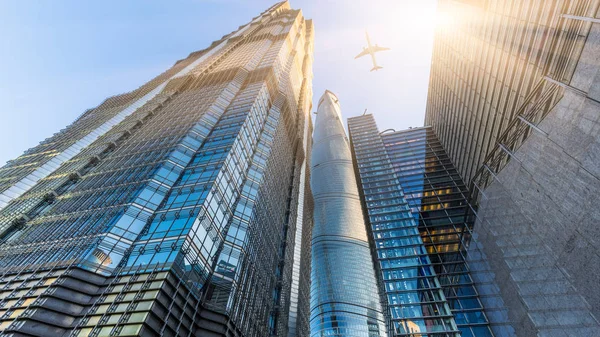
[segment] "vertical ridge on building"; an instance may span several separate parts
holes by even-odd
[[[600,4],[599,0],[560,0],[534,1],[512,0],[508,1],[492,0],[441,0],[437,7],[438,16],[442,19],[436,28],[434,42],[425,120],[425,124],[433,127],[461,176],[467,184],[476,183],[483,190],[493,179],[484,164],[493,169],[504,164],[507,156],[497,143],[503,143],[508,149],[516,148],[529,133],[522,130],[515,133],[511,129],[521,128],[523,123],[518,117],[528,117],[532,123],[538,123],[558,101],[562,96],[559,86],[553,81],[568,83],[571,79],[591,26],[589,22],[564,18],[564,14],[594,17]]]

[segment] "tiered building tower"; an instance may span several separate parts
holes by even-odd
[[[311,125],[313,25],[301,13],[282,1],[223,38],[175,63],[171,68],[134,91],[112,97],[81,115],[76,121],[0,169],[0,336],[304,336],[308,333],[309,277],[312,202],[308,180]]]

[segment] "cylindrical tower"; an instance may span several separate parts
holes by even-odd
[[[352,162],[348,139],[344,131],[339,102],[336,96],[328,90],[320,97],[313,138],[311,186],[314,198],[314,224],[312,240],[311,336],[358,336],[363,337],[386,336],[384,318],[382,312],[375,273],[370,251],[367,233]]]

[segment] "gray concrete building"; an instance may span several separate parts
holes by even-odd
[[[441,1],[439,10],[455,19],[436,33],[426,124],[432,125],[461,175],[469,182],[477,217],[468,257],[471,274],[479,289],[484,307],[500,307],[498,319],[508,319],[517,336],[600,336],[600,260],[599,251],[600,213],[597,204],[600,185],[600,24],[597,1],[516,1]],[[493,327],[494,317],[489,317]]]
[[[600,87],[599,56],[600,26],[595,24],[570,85],[582,91],[566,90],[561,100],[539,124],[519,149],[513,153],[514,158],[499,172],[480,198],[475,234],[494,270],[494,278],[499,284],[518,335],[525,336],[600,336],[600,284],[598,280],[600,265],[598,249],[600,245],[600,210],[597,203],[600,186]]]

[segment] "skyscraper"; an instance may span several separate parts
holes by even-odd
[[[471,233],[474,221],[474,215],[468,201],[469,192],[444,150],[431,127],[422,127],[399,131],[391,129],[379,132],[372,114],[348,119],[353,153],[356,159],[357,173],[362,183],[365,206],[368,211],[375,240],[385,237],[400,237],[395,233],[403,233],[397,229],[388,234],[382,230],[382,221],[374,215],[389,213],[384,222],[389,229],[396,220],[390,219],[402,209],[409,209],[420,234],[423,244],[418,250],[422,256],[427,256],[435,273],[432,284],[439,282],[450,312],[447,316],[452,316],[462,336],[493,336],[488,323],[492,323],[494,332],[500,336],[510,336],[513,330],[508,321],[503,318],[505,311],[497,293],[485,286],[474,282],[465,255],[471,243]],[[424,293],[432,291],[421,285],[399,291],[405,296],[395,304],[403,305],[416,302],[409,296],[411,292]],[[397,190],[393,193],[381,190],[374,193],[370,186],[378,181],[388,181]],[[414,257],[413,249],[402,248],[400,257],[407,261]],[[385,264],[383,256],[389,258],[389,252],[376,245],[378,258]],[[393,206],[392,194],[403,195],[406,202],[406,207],[397,199],[398,206]],[[365,152],[386,160],[374,166],[371,158],[365,157]],[[394,270],[403,275],[407,266],[397,265]],[[434,333],[422,326],[413,332]],[[438,307],[445,303],[438,297]],[[409,313],[403,313],[405,318],[410,318]]]
[[[597,53],[600,40],[599,0],[503,1],[443,1],[439,2],[439,17],[444,20],[436,30],[425,125],[431,125],[459,173],[471,188],[471,202],[477,212],[473,235],[474,243],[468,249],[467,259],[474,280],[498,290],[507,311],[506,315],[518,336],[600,336],[600,287],[598,281],[600,266],[598,227],[600,212],[594,202],[600,192],[600,138],[598,134],[600,109],[600,60]]]
[[[287,2],[280,2],[207,48],[193,53],[135,91],[110,98],[83,113],[75,122],[0,169],[0,331],[7,336],[269,336],[307,335],[308,329],[309,266],[312,205],[310,189],[306,181],[309,173],[311,85],[313,26],[298,10],[292,10]]]
[[[312,240],[311,313],[310,321],[311,336],[365,336],[374,337],[387,335],[378,292],[377,282],[370,251],[368,233],[363,219],[363,215],[352,163],[352,158],[347,137],[344,130],[339,99],[331,92],[327,90],[319,100],[313,141],[311,186],[314,198],[314,224]]]
[[[364,205],[367,211],[374,241],[374,252],[382,274],[383,286],[386,296],[385,301],[390,319],[390,336],[492,336],[487,319],[462,254],[469,243],[472,218],[465,195],[467,191],[436,137],[429,128],[422,128],[380,133],[371,114],[348,119],[349,133]]]
[[[507,153],[497,144],[502,143],[507,150],[515,149],[529,133],[515,130],[540,122],[561,97],[564,84],[569,84],[591,26],[591,22],[569,18],[563,15],[594,17],[600,3],[596,0],[564,0],[534,1],[466,0],[462,1],[440,0],[437,9],[440,20],[435,32],[425,124],[433,127],[460,174],[467,184],[476,182],[479,188],[484,189],[492,178],[482,164],[494,169],[496,165],[502,166]],[[485,182],[480,180],[483,174],[487,177]]]

